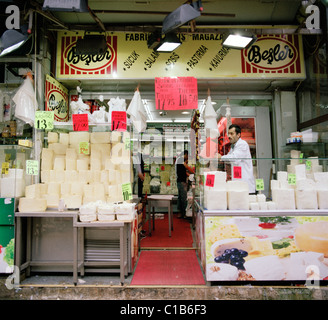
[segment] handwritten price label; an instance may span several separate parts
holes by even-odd
[[[52,130],[53,129],[54,117],[54,112],[52,111],[36,111],[35,114],[35,124],[34,124],[36,129]]]
[[[124,201],[131,200],[133,199],[132,192],[131,183],[125,183],[123,184],[122,185],[122,189],[123,199]]]
[[[306,160],[306,170],[311,170],[312,166],[312,164],[311,160]]]
[[[206,180],[205,185],[210,187],[214,187],[215,175],[211,174],[209,174],[206,176]]]
[[[9,162],[3,162],[2,164],[2,168],[1,173],[4,174],[8,174],[9,172]]]
[[[114,131],[126,131],[127,127],[127,119],[126,112],[124,111],[112,111],[111,119],[112,123],[111,130]]]
[[[264,189],[264,183],[263,179],[256,179],[256,190],[259,191],[263,191]]]
[[[242,177],[242,167],[238,166],[234,166],[233,169],[233,178],[236,179],[241,179]]]
[[[90,153],[89,142],[80,142],[79,145],[79,153],[82,154],[89,155]]]
[[[73,130],[76,131],[89,131],[88,116],[87,114],[74,114],[72,115],[73,125]]]
[[[296,185],[296,174],[289,173],[288,176],[288,184],[291,185]]]
[[[39,173],[39,165],[37,160],[26,160],[26,174],[29,175],[38,175]]]

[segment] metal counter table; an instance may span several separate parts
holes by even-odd
[[[31,271],[31,267],[36,269],[41,268],[42,270],[59,272],[64,271],[73,273],[73,281],[76,285],[79,269],[82,277],[86,267],[100,267],[119,266],[119,269],[101,269],[102,272],[120,272],[120,282],[123,283],[125,275],[131,271],[131,241],[130,233],[131,221],[115,221],[108,223],[101,222],[83,223],[78,221],[78,211],[71,210],[60,212],[56,210],[48,210],[45,212],[16,212],[15,215],[16,226],[15,231],[16,235],[15,242],[15,264],[19,268],[19,278],[21,272],[26,269],[26,275],[29,276]],[[111,261],[84,261],[85,255],[85,232],[86,228],[97,228],[96,234],[102,227],[108,235],[107,229],[115,230],[119,231],[118,244],[115,240],[115,247],[110,249],[115,256]],[[25,229],[24,220],[26,221],[26,227]],[[18,277],[18,284],[20,280]]]
[[[148,212],[149,230],[149,234],[151,237],[151,212],[153,216],[152,218],[153,222],[153,231],[155,228],[155,216],[154,207],[164,207],[168,209],[168,220],[169,236],[171,236],[171,230],[173,230],[173,214],[172,201],[174,197],[173,195],[152,195],[147,197],[148,205]]]

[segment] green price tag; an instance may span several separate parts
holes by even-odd
[[[39,171],[39,167],[38,162],[37,160],[26,160],[26,174],[29,175],[38,175]]]
[[[122,185],[122,189],[123,199],[124,201],[131,200],[133,199],[132,192],[131,183],[125,183],[123,184]]]
[[[288,184],[291,185],[296,185],[296,174],[289,173],[288,176]]]
[[[34,125],[36,129],[52,130],[53,129],[54,117],[54,112],[52,111],[36,111],[35,114],[35,121]]]
[[[303,159],[304,155],[303,153],[300,153],[300,158],[299,162],[302,163],[303,163]]]
[[[9,162],[3,162],[2,164],[2,168],[1,173],[4,174],[8,174],[9,172]]]
[[[312,164],[311,160],[306,160],[306,170],[311,170],[312,166]]]
[[[132,143],[134,143],[129,139],[131,138],[125,138],[124,144],[125,148],[125,150],[129,150],[131,149],[132,151],[133,147]]]
[[[90,151],[89,146],[89,142],[80,142],[79,145],[79,153],[82,154],[89,155]]]
[[[256,189],[257,191],[261,191],[264,190],[264,183],[263,179],[256,179]]]

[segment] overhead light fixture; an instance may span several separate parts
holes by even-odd
[[[147,41],[147,45],[149,49],[154,49],[160,44],[162,40],[162,36],[160,31],[154,31],[154,32],[150,34]]]
[[[241,32],[228,33],[223,36],[222,45],[225,47],[236,49],[245,49],[249,47],[256,42],[257,38],[254,34],[248,32],[244,32],[240,31]]]
[[[201,1],[197,1],[190,4],[184,4],[182,5],[165,17],[164,21],[163,19],[162,32],[165,34],[189,22],[190,21],[195,19],[201,15],[201,11],[203,10],[202,6]]]
[[[89,12],[88,9],[88,1],[86,0],[69,0],[71,1],[63,0],[45,0],[42,9],[45,10],[54,11],[75,12]]]
[[[171,34],[167,34],[155,48],[156,51],[161,52],[171,52],[181,45],[182,43],[176,34],[172,33]]]
[[[78,39],[76,45],[76,55],[100,55],[104,54],[107,50],[107,43],[104,35],[85,35],[82,39]]]
[[[4,32],[0,39],[0,56],[3,56],[19,48],[20,47],[28,40],[29,36],[18,31],[14,29],[9,29]]]

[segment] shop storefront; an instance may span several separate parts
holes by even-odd
[[[29,124],[32,134],[19,139],[13,144],[2,134],[3,144],[0,148],[2,163],[1,197],[10,210],[4,210],[2,246],[4,253],[0,261],[0,273],[13,273],[12,265],[18,266],[16,280],[20,285],[20,275],[72,273],[72,282],[78,286],[81,279],[89,274],[116,274],[121,285],[212,285],[217,283],[262,282],[297,283],[315,280],[325,283],[328,276],[328,205],[326,123],[316,123],[317,127],[305,123],[315,116],[305,109],[313,94],[308,86],[299,87],[313,76],[320,79],[312,63],[319,63],[316,59],[305,54],[304,36],[293,34],[276,34],[258,35],[256,43],[244,51],[222,47],[222,35],[209,33],[200,34],[182,33],[178,35],[183,45],[171,53],[159,53],[147,47],[148,32],[106,32],[107,52],[96,55],[76,55],[76,43],[86,32],[57,31],[52,60],[37,66],[41,71],[34,83],[29,76],[10,96],[16,103],[10,117]],[[218,154],[226,155],[231,147],[228,137],[229,123],[241,126],[241,138],[248,143],[256,192],[251,192],[242,180],[245,174],[241,164],[245,159],[236,157],[231,164],[218,160]],[[177,219],[178,188],[176,174],[176,160],[184,150],[189,150],[189,162],[196,170],[189,182],[187,219]],[[147,267],[153,263],[156,268],[175,259],[188,261],[191,269],[176,282],[171,282]],[[44,106],[38,107],[24,108],[27,91],[35,85],[44,98]],[[245,85],[250,90],[216,90],[217,81]],[[131,83],[128,90],[118,93],[103,88],[107,82],[113,85]],[[138,171],[141,164],[140,153],[143,158],[143,200],[138,195]],[[274,90],[258,86],[256,92],[251,86],[262,82],[266,84],[279,83]],[[164,115],[152,122],[155,112]],[[189,112],[188,118],[179,118],[182,112]],[[147,205],[147,198],[151,199],[154,209]],[[167,277],[178,277],[166,270]],[[136,87],[130,92],[132,82]]]

